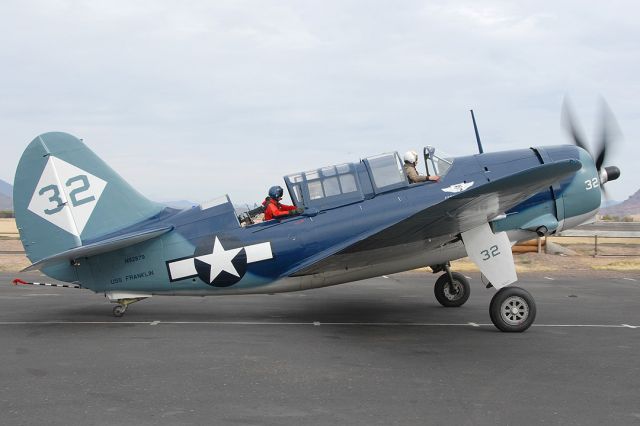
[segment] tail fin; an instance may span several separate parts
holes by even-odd
[[[14,186],[14,206],[16,221],[27,256],[33,262],[59,252],[82,246],[84,241],[88,241],[137,223],[158,214],[164,207],[145,198],[126,182],[77,138],[65,133],[54,132],[43,134],[35,138],[24,151],[16,172]]]

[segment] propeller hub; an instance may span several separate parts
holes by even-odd
[[[616,180],[620,175],[620,170],[618,167],[614,166],[609,166],[602,168],[600,171],[600,178],[601,184],[603,184],[609,181]]]

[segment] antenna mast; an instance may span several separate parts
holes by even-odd
[[[471,114],[476,138],[479,151],[480,155],[481,154],[483,153],[483,149],[480,138],[476,122],[473,110],[472,109],[470,110]]]

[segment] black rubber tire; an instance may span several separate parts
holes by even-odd
[[[124,314],[126,310],[126,307],[122,305],[116,305],[113,309],[113,315],[116,317],[122,317]]]
[[[522,332],[528,329],[534,322],[536,315],[536,305],[533,296],[527,291],[518,287],[504,287],[497,292],[492,298],[489,311],[492,322],[499,330],[506,332]]]
[[[456,294],[450,294],[450,286],[449,277],[447,273],[441,275],[434,284],[434,294],[438,302],[445,307],[460,307],[467,301],[470,295],[470,285],[464,275],[456,272],[451,272],[454,280],[454,287],[460,292]]]

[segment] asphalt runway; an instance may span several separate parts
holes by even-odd
[[[130,306],[123,319],[111,317],[111,306],[103,297],[84,290],[8,285],[12,276],[0,273],[0,406],[3,425],[34,424],[138,424],[292,425],[535,424],[639,424],[640,416],[640,273],[599,273],[581,277],[552,272],[522,275],[519,285],[533,293],[539,310],[535,325],[523,334],[501,333],[490,324],[488,307],[493,291],[485,289],[476,273],[471,275],[472,296],[462,308],[443,308],[434,300],[432,288],[436,275],[412,272],[306,292],[273,295],[190,298],[155,297]]]

